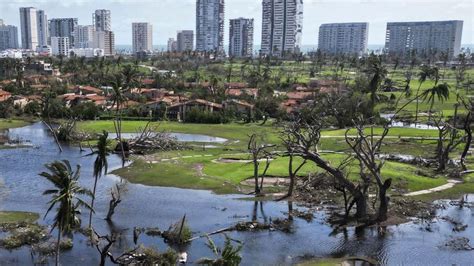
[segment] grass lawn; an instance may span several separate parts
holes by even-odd
[[[4,119],[0,119],[0,131],[6,130],[10,128],[16,128],[25,126],[29,124],[27,121],[21,120],[17,120],[13,119],[13,120]]]
[[[0,211],[0,224],[21,223],[23,222],[28,223],[32,223],[39,219],[39,215],[36,213],[25,212],[7,211]]]
[[[256,133],[260,133],[267,134],[269,143],[278,141],[278,137],[276,129],[270,124],[262,126],[258,124],[240,124],[236,123],[222,124],[190,124],[174,122],[154,122],[150,124],[160,130],[177,133],[199,134],[226,138],[230,140],[247,140],[249,134]],[[78,129],[83,131],[99,133],[103,130],[106,130],[110,132],[114,132],[113,121],[86,121],[78,123]],[[139,128],[143,128],[147,122],[145,121],[122,121],[122,132],[137,132]]]
[[[221,157],[218,156],[211,157],[203,157],[181,158],[155,164],[149,164],[142,160],[137,160],[129,167],[115,171],[114,173],[127,179],[133,183],[138,183],[146,185],[198,189],[203,189],[212,190],[217,193],[234,193],[238,192],[237,187],[240,186],[240,182],[253,176],[253,165],[248,163],[220,163],[212,161]],[[383,177],[394,179],[394,187],[401,188],[411,191],[426,189],[436,187],[446,183],[445,178],[430,178],[419,175],[420,169],[414,166],[393,162],[387,162],[382,171]],[[271,176],[288,177],[288,158],[280,157],[272,161],[269,169],[267,175]],[[306,175],[310,173],[321,172],[313,163],[307,163],[302,169],[300,175]],[[346,157],[344,155],[336,154],[327,154],[324,157],[336,165]],[[357,180],[359,170],[355,161],[348,169],[351,179]],[[227,155],[222,157],[231,158],[247,159],[248,155],[239,155],[231,156]],[[262,163],[259,171],[263,171],[264,163]],[[295,162],[295,164],[302,161],[298,158]],[[191,156],[192,152],[185,156]]]

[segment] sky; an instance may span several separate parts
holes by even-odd
[[[304,0],[303,45],[317,45],[318,37],[318,29],[321,23],[352,22],[369,22],[369,45],[384,44],[386,23],[400,21],[458,20],[464,20],[462,44],[474,44],[474,0]],[[92,13],[97,9],[110,9],[112,13],[112,28],[116,36],[116,44],[121,45],[131,44],[131,22],[148,22],[153,25],[154,45],[166,44],[169,37],[175,37],[178,30],[195,29],[195,8],[196,0],[0,0],[0,18],[7,24],[19,26],[19,7],[30,6],[45,10],[49,18],[74,17],[79,18],[79,25],[92,25]],[[225,0],[225,43],[228,43],[228,29],[229,19],[240,17],[255,18],[254,44],[259,45],[261,38],[261,0]]]

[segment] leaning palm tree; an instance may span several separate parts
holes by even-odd
[[[56,247],[56,265],[59,265],[59,257],[61,236],[66,235],[71,233],[73,229],[79,227],[81,223],[80,216],[80,207],[92,208],[87,203],[78,196],[81,195],[91,196],[93,194],[90,191],[80,186],[78,180],[80,176],[80,168],[79,164],[74,172],[72,169],[70,163],[66,160],[62,161],[56,161],[50,164],[44,165],[50,172],[43,172],[39,175],[50,181],[54,188],[44,191],[43,195],[52,195],[52,198],[49,202],[50,205],[45,215],[45,218],[53,208],[57,207],[52,230],[57,228],[58,233]]]
[[[97,156],[94,162],[93,177],[94,175],[94,184],[92,193],[91,208],[89,218],[89,228],[92,228],[92,217],[94,205],[95,201],[96,191],[98,180],[103,174],[107,174],[108,170],[108,164],[107,157],[109,154],[108,144],[109,144],[108,136],[108,132],[104,130],[102,135],[99,138],[97,145],[97,150],[90,154],[93,155],[97,155]]]

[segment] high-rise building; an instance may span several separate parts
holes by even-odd
[[[179,31],[177,34],[177,51],[179,52],[192,51],[194,50],[194,32],[191,30],[182,30],[184,31]]]
[[[93,22],[96,31],[110,31],[112,30],[111,23],[111,11],[109,10],[102,9],[100,10],[96,10],[93,15]]]
[[[19,47],[18,42],[18,31],[17,27],[11,25],[7,25],[3,24],[3,20],[0,20],[0,51],[10,49],[16,49]]]
[[[463,26],[463,21],[433,21],[431,22],[395,22],[387,23],[385,50],[390,54],[406,55],[413,51],[420,55],[425,54],[430,54],[434,52],[446,52],[451,57],[457,56],[460,52]]]
[[[254,23],[253,19],[240,18],[236,19],[230,19],[229,38],[229,56],[238,57],[251,57],[253,54],[253,43]]]
[[[74,32],[74,45],[72,45],[76,48],[93,48],[94,46],[95,27],[92,25],[79,25],[75,27]]]
[[[268,55],[280,56],[285,53],[290,53],[299,52],[301,44],[303,20],[303,0],[262,0],[262,31],[261,54]]]
[[[73,46],[74,42],[74,31],[78,24],[78,19],[76,18],[56,18],[49,20],[49,27],[50,37],[67,37],[69,38],[69,42],[70,48]]]
[[[133,51],[134,53],[143,52],[151,52],[153,49],[153,34],[152,25],[149,23],[132,23],[132,37]]]
[[[94,41],[94,48],[104,49],[104,55],[107,56],[111,56],[115,54],[115,37],[113,32],[111,31],[97,31],[95,32]]]
[[[44,47],[48,45],[49,33],[48,21],[46,13],[42,10],[37,10],[37,19],[38,39],[38,46],[40,47]]]
[[[69,37],[51,37],[51,49],[52,55],[59,56],[64,56],[68,57],[69,55],[69,50],[71,46],[69,42]]]
[[[196,51],[214,51],[222,53],[224,52],[224,0],[197,0],[196,7]]]
[[[37,16],[37,10],[32,7],[21,7],[20,10],[20,18],[21,38],[22,48],[32,50],[36,49],[39,43],[38,37]]]
[[[167,47],[167,51],[170,52],[176,52],[177,50],[177,41],[173,38],[169,38],[168,40]]]
[[[368,38],[368,23],[334,23],[330,24],[322,24],[319,29],[319,36],[318,47],[322,52],[334,55],[339,54],[362,55],[367,52]]]

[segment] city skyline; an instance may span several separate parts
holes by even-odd
[[[464,20],[463,44],[472,44],[474,31],[472,16],[474,12],[474,4],[470,1],[461,0],[453,4],[446,0],[428,1],[397,1],[393,0],[349,1],[305,0],[304,5],[303,40],[301,45],[318,45],[318,29],[320,24],[327,23],[352,22],[366,22],[370,23],[369,40],[369,45],[384,44],[386,23],[390,22],[407,21],[456,20]],[[155,26],[153,43],[160,45],[166,44],[169,37],[175,37],[177,32],[183,29],[195,29],[196,0],[187,0],[173,1],[167,0],[158,2],[146,0],[132,2],[128,0],[104,0],[99,4],[90,0],[73,0],[65,3],[55,0],[13,0],[1,5],[0,16],[5,24],[19,27],[18,8],[32,6],[45,11],[49,18],[78,17],[80,25],[91,25],[91,14],[97,9],[110,9],[112,13],[112,29],[116,36],[116,43],[120,45],[131,45],[131,23],[137,21],[149,22]],[[261,34],[262,4],[260,0],[226,0],[224,43],[228,43],[229,37],[228,20],[243,16],[255,19],[255,28],[254,33],[255,45],[261,45]],[[178,18],[175,14],[180,14]]]

